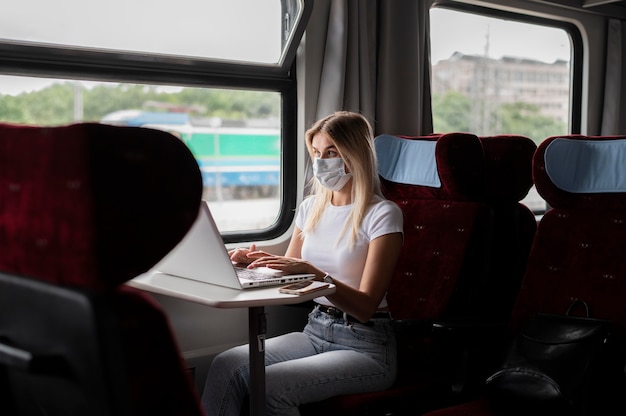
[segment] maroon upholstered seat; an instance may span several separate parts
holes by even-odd
[[[466,373],[467,365],[459,357],[462,353],[448,336],[441,338],[433,331],[433,323],[456,322],[483,318],[488,313],[490,319],[504,321],[509,315],[513,294],[519,286],[525,262],[524,247],[530,246],[536,225],[532,213],[517,202],[526,195],[532,184],[530,163],[536,146],[529,139],[522,137],[479,138],[468,133],[451,133],[417,137],[378,136],[375,143],[385,195],[400,206],[404,214],[404,245],[387,297],[399,339],[399,366],[396,384],[389,390],[337,397],[300,407],[303,414],[381,415],[398,414],[409,409],[410,414],[418,414],[432,407],[455,400],[459,391],[468,392]],[[508,300],[493,299],[494,288],[506,289]]]
[[[58,127],[0,125],[0,413],[4,415],[202,415],[199,401],[164,312],[147,294],[126,286],[124,282],[150,269],[181,240],[196,218],[201,201],[202,183],[198,165],[187,147],[171,134],[156,130],[84,123]]]
[[[525,321],[536,313],[564,313],[574,300],[583,300],[589,305],[591,316],[612,321],[614,325],[614,337],[622,354],[626,351],[626,311],[623,300],[626,296],[626,258],[623,253],[626,242],[626,173],[624,169],[626,145],[626,136],[594,137],[571,135],[562,137],[551,137],[541,143],[534,157],[533,173],[537,190],[552,208],[547,211],[539,223],[527,265],[526,272],[509,321],[510,334],[514,335]],[[427,416],[498,416],[485,398],[429,412]],[[624,414],[623,395],[626,388],[622,380],[614,384],[616,391],[600,404],[608,407],[593,407],[590,415]],[[623,374],[625,357],[616,357],[614,364],[616,371]],[[616,409],[616,402],[623,406]]]
[[[483,308],[476,313],[482,317],[492,317],[492,320],[501,322],[509,316],[523,276],[537,225],[535,217],[530,208],[518,202],[525,198],[533,184],[532,175],[532,159],[537,147],[531,139],[517,135],[497,135],[493,136],[480,137],[485,157],[485,200],[490,207],[492,228],[489,249],[487,278],[483,283],[474,286],[478,291],[474,299],[468,297],[474,308]]]

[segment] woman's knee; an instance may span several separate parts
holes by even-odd
[[[242,393],[246,392],[249,379],[249,361],[247,351],[237,347],[225,351],[215,356],[209,368],[205,388],[205,394],[207,394],[206,389],[213,392],[208,395],[213,395],[226,390],[230,390],[234,389]]]
[[[243,370],[248,368],[249,364],[249,355],[247,349],[236,347],[222,352],[215,356],[209,368],[209,378],[213,375],[219,378],[227,377],[246,373]]]

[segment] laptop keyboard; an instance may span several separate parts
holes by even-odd
[[[237,267],[236,270],[238,277],[247,279],[252,280],[265,280],[274,278],[279,277],[276,275],[260,271],[253,269],[241,268]]]

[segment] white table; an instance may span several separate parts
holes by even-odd
[[[259,288],[240,290],[228,288],[157,272],[152,272],[133,279],[126,283],[130,286],[151,292],[169,296],[218,308],[248,308],[250,365],[250,416],[260,416],[265,414],[265,350],[266,320],[264,310],[264,306],[295,304],[304,302],[320,296],[324,296],[334,293],[336,287],[332,284],[327,288],[304,295],[292,295],[279,293],[278,287]]]

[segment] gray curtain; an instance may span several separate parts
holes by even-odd
[[[313,11],[315,24],[307,28],[302,56],[306,57],[304,68],[298,74],[305,77],[304,88],[305,94],[304,125],[308,126],[317,119],[339,109],[358,111],[366,115],[377,133],[417,135],[432,133],[429,48],[429,10],[434,0],[316,0]],[[626,30],[621,20],[610,19],[608,23],[604,101],[602,105],[600,131],[592,134],[626,134],[626,117],[622,117],[626,110]],[[315,39],[317,48],[307,44],[307,39]]]
[[[615,19],[610,19],[608,25],[606,57],[607,55],[606,67],[604,101],[602,116],[601,135],[609,135],[626,134],[626,119],[623,115],[626,111],[626,54],[624,50],[626,46],[626,32],[623,21]]]
[[[305,99],[304,122],[307,127],[317,119],[338,110],[358,111],[368,117],[376,133],[415,135],[432,133],[428,24],[429,9],[433,0],[316,0],[312,20],[317,23],[308,27],[305,36],[304,46],[305,68],[298,74],[305,77]],[[316,50],[312,45],[313,38],[316,45],[324,45]]]

